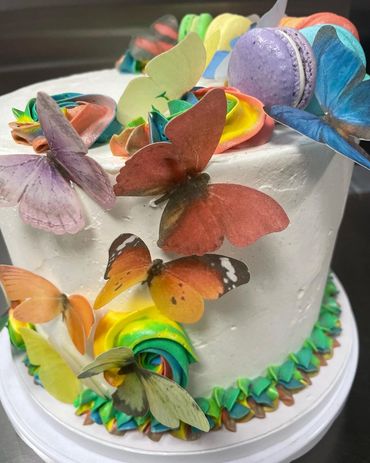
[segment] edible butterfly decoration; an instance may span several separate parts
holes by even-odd
[[[172,15],[164,15],[151,24],[150,28],[146,33],[134,37],[130,42],[129,47],[129,51],[134,59],[146,62],[150,60],[154,57],[172,48],[177,43],[178,33],[178,23],[176,18]]]
[[[143,241],[134,234],[121,234],[112,244],[109,250],[109,258],[105,276],[108,281],[97,297],[93,308],[99,309],[108,303],[124,291],[138,283],[147,283],[153,300],[158,309],[171,319],[185,323],[194,323],[200,319],[204,311],[204,299],[217,299],[229,291],[248,282],[250,277],[247,266],[241,261],[220,255],[206,254],[202,256],[192,256],[180,258],[166,263],[159,259],[152,261],[149,250]]]
[[[337,35],[335,28],[331,26],[324,26],[318,31],[313,44],[313,49],[317,62],[317,79],[315,91],[315,95],[324,115],[320,117],[304,111],[282,105],[275,105],[265,109],[275,120],[318,142],[325,144],[337,152],[356,162],[362,166],[370,169],[370,155],[356,143],[356,139],[370,140],[370,80],[364,81],[366,70],[361,59],[341,42]]]
[[[201,172],[207,165],[218,145],[225,124],[226,106],[225,92],[221,89],[215,88],[210,91],[197,103],[188,110],[170,121],[166,126],[164,132],[169,142],[161,142],[153,143],[141,149],[128,159],[116,179],[114,189],[116,196],[142,196],[163,195],[155,204],[168,200],[160,222],[158,246],[165,250],[185,255],[202,255],[217,249],[222,245],[225,236],[235,246],[244,247],[254,242],[259,238],[269,233],[280,231],[287,227],[289,220],[283,209],[276,201],[266,194],[242,185],[221,183],[209,185],[210,175]]]
[[[131,121],[140,117],[146,118],[153,105],[161,112],[167,110],[167,99],[158,97],[164,94],[169,100],[181,98],[183,94],[192,89],[198,82],[203,72],[205,66],[206,54],[203,43],[199,36],[195,33],[191,33],[175,46],[169,50],[153,58],[146,66],[144,70],[146,75],[137,77],[129,82],[118,102],[117,111],[117,118],[119,122],[126,126]]]
[[[177,428],[181,421],[207,433],[210,428],[207,418],[192,397],[180,385],[166,377],[140,367],[137,363],[132,351],[125,347],[116,347],[99,355],[96,359],[82,370],[78,377],[82,379],[105,372],[105,377],[110,384],[117,388],[112,397],[114,407],[130,416],[144,416],[150,411],[154,418],[160,423],[170,428]]]
[[[87,149],[82,140],[61,112],[56,102],[49,96],[42,92],[38,92],[36,101],[39,121],[50,148],[46,155],[6,155],[0,156],[0,206],[7,207],[19,204],[19,214],[23,221],[31,226],[58,234],[75,233],[84,228],[85,224],[82,207],[72,183],[77,185],[97,203],[105,209],[111,209],[115,203],[115,198],[108,176],[96,161],[86,155]]]
[[[86,345],[86,341],[90,334],[95,318],[93,310],[87,299],[80,295],[74,295],[68,296],[62,293],[59,289],[46,279],[29,271],[17,267],[5,265],[0,265],[0,280],[11,303],[13,308],[13,317],[17,320],[28,323],[36,324],[45,323],[50,321],[61,314],[66,324],[69,334],[74,345],[81,354],[85,353]]]
[[[18,330],[25,344],[29,360],[32,365],[38,366],[37,373],[44,388],[56,399],[64,403],[72,404],[75,399],[81,391],[83,386],[67,363],[53,347],[37,332],[29,328],[22,327]]]

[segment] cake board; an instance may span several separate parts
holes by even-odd
[[[295,395],[295,403],[291,408],[281,404],[275,412],[267,414],[265,419],[238,424],[237,433],[222,430],[203,435],[198,441],[184,442],[166,434],[157,444],[138,432],[131,432],[122,437],[111,435],[101,425],[83,426],[83,418],[75,416],[72,408],[56,401],[42,388],[34,384],[19,356],[13,359],[7,332],[3,331],[0,338],[0,396],[4,409],[17,433],[45,462],[62,463],[79,463],[87,461],[91,463],[122,463],[193,462],[278,463],[289,462],[307,452],[322,438],[341,410],[349,393],[356,371],[359,347],[357,330],[350,303],[340,282],[334,279],[340,291],[338,300],[342,308],[341,318],[343,331],[338,339],[341,346],[334,351],[334,356],[312,381],[312,385]]]

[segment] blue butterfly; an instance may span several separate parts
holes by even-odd
[[[339,40],[335,28],[331,26],[323,26],[318,32],[313,44],[313,49],[317,64],[317,78],[315,94],[324,115],[320,117],[305,111],[282,105],[274,105],[269,108],[265,108],[266,112],[277,121],[289,127],[314,140],[327,145],[339,153],[349,158],[364,167],[370,169],[370,155],[356,143],[356,139],[370,140],[370,80],[363,80],[366,74],[366,70],[362,60]]]

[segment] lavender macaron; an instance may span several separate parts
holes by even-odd
[[[231,54],[228,71],[228,84],[246,94],[256,97],[267,106],[278,104],[296,107],[301,109],[307,106],[314,92],[316,75],[316,64],[312,49],[307,40],[296,30],[288,28],[261,28],[257,27],[242,35],[237,42]]]

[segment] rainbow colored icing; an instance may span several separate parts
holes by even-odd
[[[189,376],[189,365],[197,361],[196,355],[189,339],[184,329],[177,323],[171,320],[159,312],[154,305],[146,308],[135,310],[131,312],[120,312],[110,311],[101,319],[96,329],[94,343],[94,352],[96,356],[114,347],[123,346],[132,349],[142,367],[166,376],[172,379],[183,387],[187,387]]]

